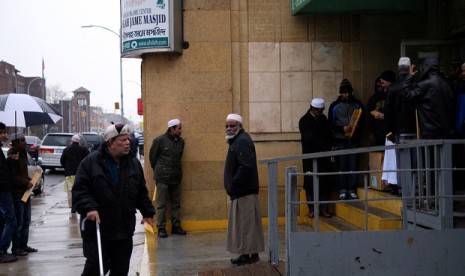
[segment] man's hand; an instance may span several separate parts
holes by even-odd
[[[153,227],[153,219],[151,218],[144,218],[141,220],[141,224],[144,224],[146,222],[151,226]]]
[[[86,216],[86,218],[92,221],[95,221],[100,224],[100,220],[98,211],[94,211],[96,210],[92,211],[89,211]]]
[[[412,76],[416,74],[417,72],[418,71],[414,70],[415,66],[414,64],[411,64],[409,68],[409,75]]]
[[[343,127],[344,133],[347,133],[352,131],[352,126],[348,125]]]

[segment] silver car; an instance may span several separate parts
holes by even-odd
[[[48,133],[43,139],[39,149],[39,155],[38,160],[40,160],[42,165],[43,170],[49,169],[54,172],[58,168],[62,168],[60,161],[63,151],[66,147],[70,145],[72,136],[75,135],[72,133]],[[86,139],[82,134],[77,134],[80,138],[80,145],[88,148],[93,145],[86,143]]]
[[[38,160],[40,160],[44,170],[49,169],[53,171],[58,168],[62,168],[60,161],[61,156],[64,149],[70,144],[71,138],[74,135],[71,133],[48,133],[43,139],[41,145],[39,149]]]

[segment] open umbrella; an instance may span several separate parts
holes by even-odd
[[[9,94],[0,95],[0,122],[3,122],[6,126],[17,127],[25,127],[46,124],[54,124],[62,119],[62,115],[51,105],[42,99],[25,94],[19,94],[11,93]]]

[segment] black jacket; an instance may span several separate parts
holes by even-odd
[[[414,101],[418,111],[420,131],[423,137],[430,138],[448,138],[452,133],[454,126],[455,111],[454,94],[447,82],[443,78],[439,76],[439,64],[437,58],[427,58],[420,64],[419,73],[419,81],[415,83],[410,75],[405,79],[401,94],[405,99]]]
[[[414,104],[412,101],[402,98],[401,94],[401,90],[403,86],[406,75],[400,75],[398,81],[389,87],[387,91],[387,96],[385,104],[385,119],[387,126],[387,131],[393,133],[397,135],[402,134],[412,134],[416,133],[415,113],[415,109]]]
[[[72,196],[73,207],[81,214],[81,224],[83,219],[89,211],[98,210],[101,221],[100,229],[102,240],[118,240],[132,237],[135,229],[136,217],[136,208],[142,213],[143,217],[151,218],[155,215],[155,210],[149,197],[142,167],[138,160],[127,155],[120,160],[119,169],[120,184],[117,190],[112,180],[111,174],[106,164],[111,157],[107,151],[107,147],[104,142],[99,150],[92,153],[84,159],[78,169],[73,187]],[[96,239],[96,227],[95,222],[90,221],[86,221],[85,230],[80,232],[83,239]]]
[[[376,146],[385,145],[385,137],[387,133],[386,121],[384,120],[375,119],[371,112],[375,110],[384,114],[385,114],[385,108],[386,92],[384,91],[376,92],[369,98],[366,107],[367,112],[363,115],[366,119],[366,129],[369,135],[373,135],[375,139],[374,144],[370,144],[370,146]]]
[[[13,180],[12,173],[9,162],[7,160],[3,152],[0,155],[0,192],[11,192],[12,184]]]
[[[226,158],[224,173],[224,188],[232,200],[252,194],[258,194],[259,190],[259,183],[255,147],[253,142],[248,133],[247,134],[242,128],[237,135],[232,139],[228,139],[229,149]]]
[[[301,134],[302,152],[303,154],[327,151],[331,150],[334,142],[333,136],[329,122],[324,114],[322,114],[317,118],[312,115],[309,110],[299,121],[299,129]],[[324,158],[318,158],[317,160],[318,172],[328,172],[332,170],[331,162],[329,156]],[[303,172],[313,171],[312,159],[302,159],[303,167]],[[313,177],[304,177],[304,189],[308,190],[313,182]]]
[[[79,145],[79,143],[73,142],[73,143],[64,149],[61,158],[60,157],[60,162],[65,171],[65,176],[67,176],[76,175],[77,169],[81,161],[90,153],[88,149],[85,147]]]

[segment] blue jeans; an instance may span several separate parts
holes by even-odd
[[[12,197],[11,192],[0,192],[0,253],[8,249],[12,240],[14,230],[16,226],[16,220],[14,210]]]
[[[30,197],[25,203],[21,199],[23,195],[22,193],[14,193],[12,194],[17,223],[13,236],[12,251],[19,249],[24,249],[28,247],[29,228],[31,220],[31,201]]]

